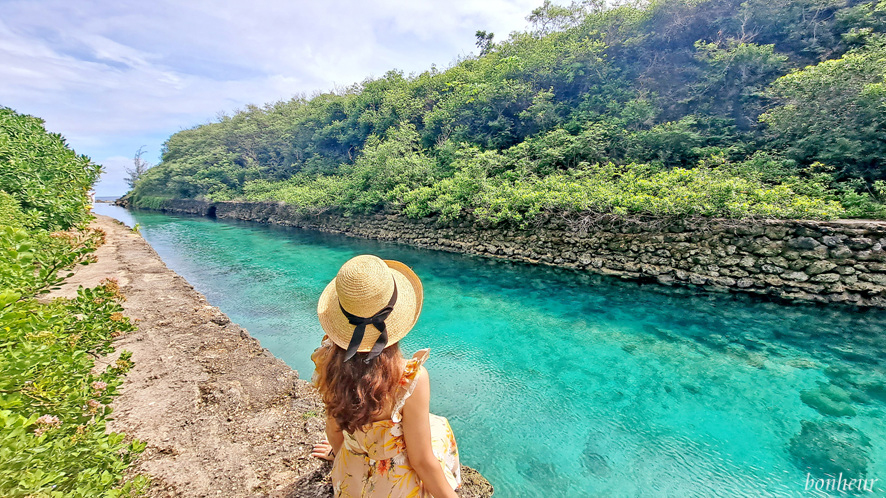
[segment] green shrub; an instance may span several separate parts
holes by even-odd
[[[31,299],[21,299],[21,294],[10,290],[0,291],[0,330],[4,331],[0,347],[0,410],[0,496],[90,496],[126,494],[147,484],[143,477],[117,487],[129,462],[144,449],[144,444],[137,441],[127,442],[122,434],[105,433],[106,421],[111,412],[109,405],[122,381],[122,375],[131,367],[130,354],[126,352],[113,364],[100,373],[92,374],[95,356],[113,352],[110,342],[113,336],[135,329],[123,315],[116,283],[110,281],[95,289],[80,288],[75,299],[59,299],[47,304]]]
[[[97,246],[103,242],[103,232],[97,231],[55,232],[50,234],[43,232],[31,232],[11,227],[0,226],[0,289],[15,289],[27,296],[42,294],[63,281],[65,277],[59,274],[79,263],[85,263],[91,260],[91,254]]]
[[[166,202],[170,200],[170,197],[142,195],[137,193],[135,193],[129,197],[133,207],[157,210],[162,209]]]
[[[847,217],[854,218],[886,219],[886,181],[882,180],[875,181],[873,186],[869,187],[863,179],[856,178],[851,180],[837,184],[834,189],[836,193],[836,198],[845,209]]]
[[[285,202],[293,206],[300,212],[317,212],[340,206],[340,200],[347,185],[342,177],[336,176],[319,176],[299,174],[286,181],[273,183],[262,180],[250,182],[245,185],[243,199],[251,201],[276,201]]]
[[[0,496],[21,497],[49,496],[53,497],[120,496],[137,492],[148,483],[142,476],[121,484],[126,466],[145,448],[143,443],[127,440],[123,434],[105,434],[110,405],[125,372],[132,366],[129,353],[123,352],[117,362],[99,373],[92,373],[95,358],[113,351],[111,338],[134,329],[120,304],[123,298],[115,281],[108,280],[95,289],[78,288],[77,298],[42,302],[36,298],[60,284],[74,265],[94,261],[93,250],[104,241],[104,231],[84,228],[91,216],[86,192],[95,180],[100,168],[67,148],[59,135],[49,134],[43,128],[41,120],[0,108],[0,373]]]
[[[0,190],[0,226],[8,226],[23,227],[27,228],[32,227],[38,222],[35,216],[28,216],[23,213],[17,200],[12,195]]]
[[[74,226],[85,224],[90,218],[87,192],[98,178],[101,168],[86,157],[78,155],[66,145],[61,135],[49,133],[44,129],[42,120],[30,116],[20,115],[7,108],[0,107],[0,189],[13,197],[18,203],[21,210],[37,227],[48,230],[64,230]]]
[[[103,240],[102,232],[31,233],[11,227],[0,227],[0,370],[4,373],[0,380],[0,496],[89,496],[125,494],[145,486],[145,478],[138,478],[122,486],[118,485],[128,464],[145,447],[140,441],[125,441],[123,434],[105,434],[106,419],[111,412],[109,405],[126,371],[131,367],[130,354],[124,352],[116,363],[97,374],[92,374],[95,358],[113,351],[111,339],[134,328],[119,305],[123,298],[115,281],[108,280],[95,289],[80,288],[75,299],[58,298],[46,304],[35,297],[64,280],[59,274],[75,264],[89,262],[92,250]]]
[[[768,185],[742,177],[734,176],[722,169],[701,166],[693,169],[676,168],[664,171],[655,171],[645,165],[617,166],[611,163],[566,173],[508,181],[489,182],[489,187],[481,192],[474,214],[480,219],[494,224],[504,222],[524,224],[544,211],[580,213],[584,212],[609,213],[620,215],[647,215],[671,217],[700,216],[732,218],[783,218],[828,219],[840,216],[844,211],[837,202],[809,197],[795,192],[788,184]]]
[[[287,202],[303,213],[331,209],[362,213],[383,209],[415,218],[437,216],[444,223],[472,214],[480,222],[525,224],[543,212],[599,213],[677,217],[696,216],[735,218],[786,218],[831,219],[849,214],[876,214],[882,205],[873,197],[855,194],[855,187],[851,185],[842,193],[831,188],[827,174],[813,173],[804,178],[783,172],[773,160],[761,157],[747,163],[731,164],[721,155],[700,162],[696,167],[664,169],[646,164],[617,165],[613,163],[591,165],[584,163],[564,171],[551,171],[537,162],[547,162],[550,156],[533,152],[525,143],[500,153],[468,147],[459,148],[450,159],[450,176],[431,181],[435,170],[430,159],[415,151],[358,161],[349,175],[327,176],[297,176],[285,182],[256,181],[246,185],[247,200]],[[853,207],[851,211],[840,205],[842,201]],[[539,169],[548,170],[548,174],[536,175]],[[421,170],[423,176],[413,175]]]
[[[777,145],[782,146],[790,157],[808,163],[819,161],[836,168],[835,177],[840,180],[861,177],[870,182],[886,179],[886,79],[886,36],[872,36],[861,46],[836,59],[828,60],[781,77],[770,86],[769,93],[777,104],[761,116]],[[886,13],[885,3],[881,3],[880,7]]]

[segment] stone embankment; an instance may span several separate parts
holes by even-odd
[[[298,498],[330,497],[329,464],[310,457],[311,446],[323,437],[325,422],[323,406],[316,390],[218,309],[208,304],[203,296],[165,264],[141,236],[108,217],[98,216],[93,225],[106,231],[108,241],[96,251],[97,262],[81,268],[52,297],[73,297],[80,284],[91,288],[107,277],[116,278],[126,299],[125,312],[138,326],[138,330],[115,340],[116,353],[97,360],[97,369],[114,361],[122,350],[132,351],[134,364],[113,404],[114,414],[108,429],[125,433],[148,444],[130,471],[151,477],[152,484],[147,496],[231,497],[262,496]],[[459,495],[466,497],[491,496],[492,487],[474,470],[462,467],[465,484]]]
[[[172,200],[163,205],[163,211],[286,225],[365,238],[394,241],[420,247],[550,265],[633,279],[700,288],[708,291],[754,293],[791,301],[847,304],[862,307],[886,308],[886,222],[849,220],[834,221],[758,220],[747,221],[706,219],[663,222],[596,221],[590,228],[580,220],[549,217],[526,229],[506,228],[480,228],[469,222],[443,225],[432,219],[413,220],[393,215],[345,216],[333,214],[303,215],[284,203],[254,202],[207,202],[192,200]]]

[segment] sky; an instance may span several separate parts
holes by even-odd
[[[137,149],[144,146],[144,159],[157,164],[163,142],[175,132],[215,120],[222,113],[230,114],[250,103],[257,105],[344,87],[398,68],[408,74],[451,65],[457,59],[477,52],[474,33],[478,30],[494,31],[496,40],[506,39],[509,33],[527,28],[526,18],[543,0],[329,0],[322,2],[299,0],[189,0],[185,1],[73,0],[0,0],[0,105],[44,119],[47,130],[62,134],[73,149],[103,166],[105,171],[95,189],[98,196],[121,195],[127,191],[124,167],[131,166]]]

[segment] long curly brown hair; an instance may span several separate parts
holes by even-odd
[[[344,362],[345,350],[333,343],[325,355],[324,364],[317,368],[319,388],[326,406],[327,414],[335,419],[340,428],[352,434],[356,431],[367,427],[387,410],[392,408],[394,398],[402,373],[402,358],[398,343],[387,347],[379,355],[368,363],[363,362],[368,353],[357,353],[350,361]]]

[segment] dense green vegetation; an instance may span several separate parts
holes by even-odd
[[[169,198],[280,200],[307,212],[334,210],[347,213],[382,211],[450,219],[472,216],[485,222],[524,222],[543,210],[672,216],[777,217],[793,218],[886,217],[886,0],[642,0],[612,8],[593,0],[562,7],[546,3],[529,16],[532,28],[497,44],[486,31],[477,31],[478,57],[467,58],[443,71],[436,69],[408,77],[395,70],[342,91],[244,109],[213,123],[178,132],[165,143],[160,164],[147,172],[131,193],[135,205],[152,207]]]
[[[127,352],[102,372],[91,374],[95,358],[112,351],[111,338],[134,328],[122,313],[122,295],[113,279],[94,289],[79,288],[76,299],[37,300],[64,280],[68,269],[95,258],[91,252],[104,241],[104,233],[85,227],[90,217],[87,192],[97,178],[101,168],[69,149],[59,135],[46,133],[41,120],[0,107],[0,372],[0,496],[120,496],[145,485],[144,477],[119,485],[129,461],[145,447],[140,442],[124,440],[124,435],[105,432],[110,403],[131,364]]]

